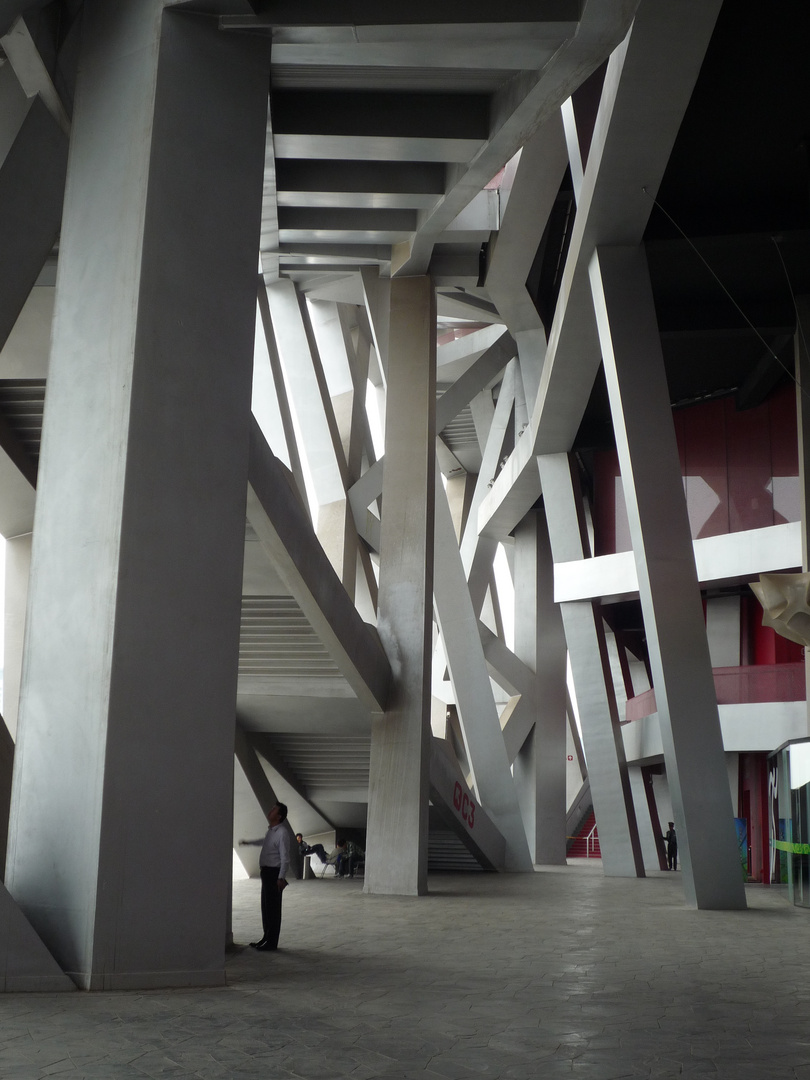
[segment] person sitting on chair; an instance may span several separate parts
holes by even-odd
[[[336,846],[329,854],[326,864],[335,866],[335,876],[343,876],[345,872],[344,861],[347,855],[347,841],[343,838],[336,838]]]
[[[326,864],[329,858],[322,844],[318,843],[313,846],[304,841],[302,833],[297,833],[296,838],[302,857],[308,855],[314,855],[319,859],[321,863]]]
[[[352,841],[340,840],[337,845],[340,852],[337,858],[336,867],[336,872],[337,876],[342,877],[346,876],[353,877],[358,864],[365,860],[365,853],[359,845]]]

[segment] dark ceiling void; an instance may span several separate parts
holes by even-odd
[[[807,62],[807,45],[810,33],[810,6],[801,0],[784,0],[765,9],[753,0],[726,0],[721,13],[659,192],[659,200],[689,236],[771,233],[810,227],[807,142],[810,131],[810,66]],[[673,236],[667,222],[658,216],[650,221],[647,239]]]
[[[726,0],[671,156],[644,237],[672,407],[681,408],[718,396],[734,395],[737,409],[755,408],[792,375],[796,317],[793,297],[810,293],[810,68],[805,53],[810,34],[810,4],[789,0],[764,10],[751,0]],[[612,445],[613,437],[604,378],[599,372],[575,445],[583,453]]]

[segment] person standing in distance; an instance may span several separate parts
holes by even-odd
[[[677,870],[677,839],[674,824],[674,822],[668,822],[668,830],[664,837],[667,847],[667,854],[668,870]]]
[[[263,840],[240,840],[241,845],[261,845],[260,859],[261,893],[261,908],[263,935],[259,941],[250,943],[251,947],[261,951],[277,950],[280,931],[282,912],[282,894],[287,885],[287,875],[290,863],[289,833],[284,823],[287,816],[287,805],[277,802],[271,809],[268,815],[269,828]]]

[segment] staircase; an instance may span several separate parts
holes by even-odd
[[[601,858],[601,852],[596,825],[595,815],[591,810],[573,838],[569,838],[567,853],[567,858]]]
[[[428,854],[428,872],[437,872],[460,871],[467,872],[482,872],[482,867],[456,836],[448,830],[437,832],[431,831],[429,835]]]

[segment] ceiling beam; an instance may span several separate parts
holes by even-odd
[[[330,0],[311,0],[304,6],[297,0],[254,0],[257,19],[252,22],[273,26],[364,26],[460,24],[474,24],[575,21],[579,18],[580,0],[501,0],[495,10],[490,0],[467,0],[462,6],[455,0],[389,0],[384,5],[377,0],[343,0],[339,5]]]
[[[562,41],[555,56],[542,71],[525,71],[507,81],[491,101],[491,129],[486,143],[457,168],[448,185],[447,193],[432,211],[424,212],[416,235],[393,256],[392,267],[394,274],[406,276],[424,273],[429,263],[433,246],[437,238],[466,205],[514,155],[530,135],[540,127],[609,55],[625,36],[632,21],[635,5],[624,0],[586,0],[577,33]]]
[[[441,94],[344,91],[276,91],[272,94],[271,107],[276,158],[450,162],[466,162],[486,140],[489,128],[489,96],[479,94]]]
[[[456,41],[441,35],[441,27],[436,27],[437,38],[432,41],[394,41],[273,44],[273,67],[291,68],[290,76],[296,67],[325,67],[330,69],[383,68],[392,73],[398,69],[423,72],[427,69],[443,71],[489,71],[506,72],[522,70],[539,70],[549,61],[558,43],[556,39],[514,36],[493,41],[472,42]]]

